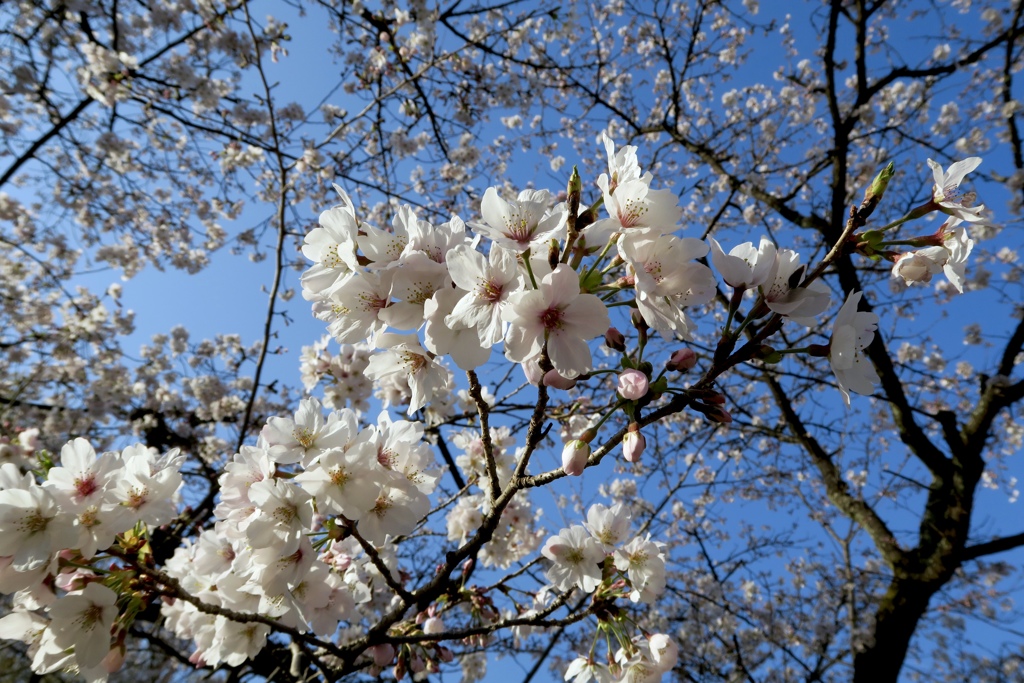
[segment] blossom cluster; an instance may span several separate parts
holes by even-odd
[[[589,507],[586,523],[563,529],[545,543],[542,554],[552,562],[545,575],[554,587],[565,592],[575,586],[588,593],[595,592],[611,575],[611,566],[623,576],[623,582],[620,586],[609,580],[614,585],[627,591],[631,601],[651,604],[664,591],[666,584],[666,567],[662,544],[651,540],[649,534],[644,537],[637,536],[628,543],[624,543],[630,529],[630,512],[620,501],[609,508],[601,503]]]
[[[105,678],[106,673],[119,667],[124,655],[125,623],[114,624],[119,615],[118,601],[126,606],[132,599],[104,584],[105,577],[118,587],[116,570],[90,568],[90,564],[111,547],[119,536],[122,540],[145,527],[156,527],[172,521],[179,513],[173,499],[183,480],[179,470],[183,458],[175,449],[163,455],[140,444],[115,452],[97,454],[89,442],[79,437],[63,446],[58,463],[49,467],[42,482],[11,463],[0,465],[0,593],[14,593],[15,611],[0,620],[0,637],[27,641],[37,674],[75,668],[90,680]]]
[[[302,248],[312,265],[302,276],[303,293],[340,349],[332,354],[328,337],[302,351],[302,377],[308,391],[326,381],[325,403],[306,397],[291,417],[269,417],[256,442],[231,456],[218,480],[213,526],[188,539],[159,570],[147,546],[155,529],[176,519],[181,456],[136,446],[100,455],[82,438],[65,445],[58,464],[25,455],[34,449],[30,431],[16,444],[3,444],[9,461],[0,466],[0,592],[16,592],[17,611],[0,621],[0,635],[29,641],[37,673],[71,667],[96,681],[118,666],[133,616],[159,597],[168,629],[196,645],[191,661],[201,666],[238,665],[264,648],[274,629],[348,644],[408,592],[395,547],[444,511],[446,539],[457,549],[479,542],[464,572],[477,560],[486,569],[507,569],[536,553],[545,534],[523,482],[542,436],[538,428],[520,445],[509,427],[486,420],[498,402],[475,373],[498,347],[532,384],[564,391],[614,375],[613,399],[603,407],[587,400],[588,413],[558,416],[565,439],[561,467],[544,476],[581,475],[609,451],[611,442],[592,450],[603,425],[621,412],[626,426],[620,433],[623,459],[636,464],[646,448],[643,411],[669,394],[717,424],[732,421],[712,375],[746,360],[777,364],[787,352],[827,357],[844,400],[872,392],[878,378],[868,357],[879,318],[858,308],[864,294],[852,291],[836,315],[827,345],[775,349],[774,335],[787,321],[813,329],[831,303],[831,290],[803,263],[798,253],[763,238],[726,249],[718,241],[676,236],[682,212],[672,191],[652,188],[653,176],[640,170],[634,146],[618,148],[605,136],[608,168],[595,182],[601,194],[591,207],[581,204],[582,185],[575,169],[563,202],[546,190],[525,190],[510,200],[491,187],[482,195],[479,223],[455,217],[436,226],[401,206],[387,230],[359,221],[354,202],[339,188],[342,203],[324,212]],[[675,665],[675,646],[665,634],[648,635],[622,616],[617,599],[652,605],[666,588],[666,550],[648,534],[631,537],[629,511],[621,503],[591,506],[585,522],[564,527],[542,545],[546,582],[536,595],[595,593],[605,606],[597,628],[620,644],[601,664],[592,656],[575,660],[566,676],[580,680],[656,680]],[[955,222],[981,220],[969,197],[958,198],[957,189],[974,158],[939,173],[930,202],[885,228],[849,233],[845,248],[873,259],[892,259],[895,274],[914,282],[940,267],[959,290],[972,242]],[[689,314],[717,297],[727,307],[720,341],[705,378],[692,382],[674,374],[694,372],[701,360],[692,348],[675,348],[659,374],[644,353],[650,329],[673,345],[693,339],[697,324]],[[444,454],[462,491],[447,501],[434,496],[443,474],[424,435],[453,414],[457,405],[479,428],[448,434],[459,455]],[[375,643],[364,653],[376,666],[415,667],[418,675],[453,655],[438,644],[431,653]],[[885,232],[934,210],[952,217],[935,235],[905,240],[888,239]],[[415,616],[414,630],[426,637],[444,635],[443,609],[436,603]],[[473,620],[494,625],[500,620],[489,596],[468,590]],[[399,405],[418,421],[395,420],[386,410],[367,426],[371,391],[386,408]],[[871,185],[862,208],[865,220],[886,187],[888,169]],[[619,370],[600,367],[591,350],[598,338],[619,362]],[[447,358],[468,376],[471,389],[459,391]],[[891,247],[926,244],[925,252],[898,255]],[[754,341],[732,356],[743,331]],[[733,294],[720,296],[715,271]],[[611,325],[613,320],[632,327],[629,337]],[[41,463],[41,477],[22,470]],[[538,597],[535,617],[549,599]]]

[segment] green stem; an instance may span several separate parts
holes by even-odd
[[[530,249],[528,248],[522,253],[525,268],[532,286],[534,289],[538,289],[538,287],[530,260]]]

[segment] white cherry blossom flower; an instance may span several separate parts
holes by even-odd
[[[446,288],[438,291],[424,305],[424,314],[426,321],[424,332],[424,346],[435,355],[449,355],[461,370],[473,370],[488,361],[492,344],[482,344],[480,337],[482,333],[480,328],[461,325],[453,325],[450,321],[454,310],[470,295],[461,289]],[[500,309],[495,310],[500,318]],[[501,332],[500,319],[498,328]]]
[[[314,304],[314,312],[317,318],[329,322],[328,331],[338,343],[354,343],[368,340],[371,344],[387,327],[380,314],[391,302],[391,288],[394,270],[384,270],[376,272],[357,272],[327,298]]]
[[[597,503],[588,508],[587,521],[583,523],[585,527],[606,552],[613,552],[616,546],[623,542],[629,531],[631,522],[630,510],[619,502],[610,507]]]
[[[301,583],[316,560],[316,554],[307,535],[302,535],[296,548],[290,552],[283,552],[280,546],[272,545],[260,548],[254,548],[251,554],[253,570],[249,580],[264,592],[274,595],[282,594],[291,587]],[[217,589],[222,589],[219,583]]]
[[[362,253],[378,267],[383,267],[396,262],[404,255],[409,244],[411,231],[424,232],[429,229],[429,224],[421,226],[421,222],[410,205],[403,205],[397,211],[392,221],[392,230],[387,231],[368,224],[362,226],[364,234],[357,238],[357,242]]]
[[[850,405],[849,391],[864,395],[870,395],[873,391],[873,386],[880,381],[873,366],[864,355],[864,350],[873,340],[879,317],[873,313],[856,311],[863,294],[859,291],[851,293],[837,315],[834,322],[829,355],[830,363],[846,405]]]
[[[755,247],[751,241],[736,246],[727,255],[715,238],[709,238],[713,264],[727,284],[736,289],[749,289],[766,283],[775,262],[776,246],[766,238],[762,237],[759,246]]]
[[[914,252],[907,252],[900,255],[895,262],[892,271],[892,276],[902,278],[907,284],[916,283],[926,283],[931,281],[932,276],[941,272],[949,258],[949,253],[944,247],[933,246],[924,248]]]
[[[0,556],[12,557],[11,564],[17,571],[22,572],[37,568],[48,563],[56,552],[71,547],[76,541],[78,533],[69,514],[60,510],[58,503],[51,493],[33,482],[28,488],[11,488],[0,491]]]
[[[984,209],[984,205],[972,206],[976,196],[974,192],[960,194],[959,187],[966,174],[976,169],[982,162],[981,157],[972,157],[953,163],[944,174],[940,164],[930,159],[926,160],[933,173],[934,182],[933,189],[933,200],[941,212],[968,222],[979,222],[984,220],[981,214]]]
[[[384,544],[387,536],[397,536],[411,532],[430,509],[430,499],[403,478],[395,476],[389,478],[388,483],[378,489],[374,504],[358,521],[358,531],[369,542],[379,546]]]
[[[802,273],[799,253],[789,249],[779,249],[762,289],[766,305],[771,311],[811,328],[815,323],[815,316],[819,315],[828,308],[830,301],[830,293],[828,287],[818,279],[805,286],[793,286],[791,281],[798,272]]]
[[[505,355],[510,360],[520,363],[539,356],[546,342],[549,357],[555,370],[564,377],[572,379],[591,369],[592,359],[587,340],[604,334],[610,325],[607,309],[598,297],[591,294],[581,294],[577,274],[568,265],[560,264],[553,272],[542,279],[537,289],[515,293],[509,300],[509,304],[503,311],[502,316],[510,325],[505,344]]]
[[[110,650],[111,629],[118,612],[116,605],[117,593],[96,582],[87,584],[82,592],[69,594],[57,600],[49,609],[51,620],[49,628],[53,632],[55,643],[64,649],[73,648],[76,662],[80,668],[90,668],[98,666]]]
[[[174,498],[176,492],[182,483],[182,475],[167,456],[179,457],[176,448],[165,457],[157,458],[154,451],[140,444],[125,448],[122,454],[124,465],[123,473],[117,483],[112,495],[130,511],[130,518],[132,523],[139,521],[152,526],[158,526],[170,522],[177,514]]]
[[[635,180],[640,180],[642,176],[637,156],[637,147],[629,145],[622,146],[616,151],[614,141],[603,131],[600,138],[605,148],[608,161],[608,174],[602,173],[595,182],[605,195],[614,193],[619,184]],[[648,185],[652,177],[649,173],[643,176]]]
[[[627,574],[632,590],[629,598],[634,602],[643,602],[650,605],[664,591],[666,584],[666,569],[664,556],[659,544],[650,540],[649,533],[645,538],[637,537],[623,548],[615,552],[613,556],[616,569]]]
[[[579,657],[571,662],[564,675],[564,680],[568,681],[572,680],[576,683],[590,683],[591,680],[597,683],[616,683],[621,679],[614,675],[607,666],[583,657]]]
[[[559,590],[565,591],[576,585],[587,593],[593,592],[602,581],[601,563],[605,560],[605,553],[583,526],[575,525],[561,530],[557,536],[549,537],[541,553],[553,563],[544,575]]]
[[[333,448],[342,448],[355,436],[356,422],[355,414],[347,410],[340,413],[332,413],[325,421],[321,403],[316,398],[310,397],[301,400],[293,418],[270,417],[261,433],[269,446],[268,454],[273,461],[280,464],[309,463],[325,450]]]
[[[636,179],[618,183],[613,193],[605,193],[604,204],[611,217],[597,221],[582,231],[587,247],[599,247],[606,243],[614,232],[642,232],[654,236],[673,231],[681,218],[682,210],[678,205],[678,197],[670,189],[652,190],[649,186],[649,179]]]
[[[970,237],[965,228],[959,225],[961,221],[954,217],[949,220],[943,227],[943,234],[944,246],[950,255],[943,266],[943,271],[949,281],[960,293],[964,291],[963,287],[967,261],[975,243]]]
[[[626,261],[635,281],[638,308],[645,322],[667,339],[675,340],[676,335],[689,340],[695,324],[684,311],[687,307],[701,305],[710,301],[715,292],[715,279],[709,267],[693,261],[708,254],[708,246],[700,240],[666,235],[655,238],[648,236],[627,234],[620,238],[618,245],[619,255]]]
[[[424,304],[437,292],[450,289],[451,284],[446,266],[433,260],[425,252],[414,252],[404,257],[396,267],[392,280],[391,297],[397,300],[379,312],[379,317],[389,326],[396,329],[415,330],[424,323]]]
[[[549,211],[550,195],[546,190],[522,190],[515,201],[506,201],[499,196],[496,188],[490,187],[486,191],[481,202],[481,212],[484,223],[474,223],[470,224],[476,231],[502,246],[519,253],[536,246],[546,246],[551,239],[560,241],[564,238],[566,212],[562,205]]]
[[[437,469],[432,449],[423,440],[424,428],[422,423],[402,420],[394,421],[386,411],[379,414],[376,429],[371,440],[377,448],[377,461],[385,469],[400,474],[425,495],[429,495],[434,491],[442,473]]]
[[[274,479],[267,479],[253,484],[250,488],[249,496],[260,512],[247,526],[246,535],[253,548],[276,547],[283,554],[293,553],[305,531],[312,528],[313,520],[312,496],[300,487]]]
[[[130,529],[133,525],[130,511],[122,506],[111,503],[103,503],[77,509],[76,516],[78,539],[70,546],[77,549],[85,559],[91,559],[100,550],[106,549],[114,542],[116,535]]]
[[[450,372],[436,360],[434,356],[421,346],[416,335],[401,335],[393,333],[384,333],[377,339],[377,347],[384,351],[371,357],[365,373],[372,380],[381,381],[390,376],[400,375],[407,380],[411,391],[408,412],[411,415],[424,406],[449,384]]]
[[[478,336],[481,344],[488,348],[501,341],[506,328],[501,318],[501,312],[511,294],[519,289],[521,285],[515,252],[493,244],[487,257],[476,250],[464,245],[456,247],[449,253],[447,263],[451,279],[465,293],[445,319],[445,324],[454,329],[472,328]]]
[[[77,438],[64,445],[61,451],[60,466],[54,466],[49,470],[44,487],[51,491],[66,511],[84,509],[101,503],[118,474],[120,463],[116,453],[105,453],[98,456],[89,442],[82,438]]]
[[[342,204],[322,212],[319,218],[320,227],[314,229],[305,236],[302,252],[314,265],[304,273],[301,279],[304,289],[315,295],[328,294],[331,289],[339,285],[359,267],[356,256],[356,239],[359,227],[356,219],[354,206],[346,193],[335,184],[335,188],[341,196]]]
[[[357,520],[374,506],[379,488],[383,479],[383,473],[376,459],[376,447],[367,439],[362,439],[346,450],[332,449],[322,454],[318,462],[296,476],[294,480],[316,499],[317,510],[324,515],[342,514],[349,519]]]

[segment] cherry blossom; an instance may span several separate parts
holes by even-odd
[[[591,294],[581,294],[576,272],[562,263],[550,274],[544,277],[536,290],[519,292],[510,297],[508,306],[503,310],[502,319],[511,324],[505,343],[505,355],[510,360],[521,363],[538,356],[545,347],[555,370],[565,378],[574,378],[591,368],[592,358],[586,341],[603,334],[610,324],[607,310],[598,298]]]
[[[486,258],[479,252],[463,245],[456,247],[449,253],[447,265],[453,282],[465,293],[444,320],[447,325],[453,328],[467,328],[476,330],[481,346],[489,347],[501,341],[504,336],[505,325],[501,317],[503,309],[510,295],[519,289],[519,275],[514,252],[503,248],[498,244],[493,244]]]
[[[112,590],[98,583],[90,583],[79,593],[70,593],[57,600],[48,610],[52,620],[49,627],[53,633],[55,643],[63,649],[74,648],[75,661],[82,669],[97,667],[110,650],[111,628],[118,611],[116,606],[117,594]]]
[[[830,295],[828,287],[818,279],[802,286],[795,279],[803,272],[798,252],[788,249],[778,249],[775,260],[763,285],[763,292],[765,303],[771,311],[811,328],[815,323],[815,318],[826,310],[830,303]]]
[[[834,320],[829,355],[830,364],[847,407],[850,403],[849,391],[864,395],[871,395],[874,387],[880,380],[873,366],[864,354],[864,349],[873,341],[879,318],[875,313],[858,312],[857,308],[863,296],[863,292],[851,292]]]
[[[578,476],[582,474],[584,470],[591,451],[589,444],[587,442],[576,439],[572,440],[565,444],[562,454],[562,468],[565,473],[571,476]]]
[[[926,160],[933,173],[934,180],[933,193],[933,200],[940,211],[961,220],[969,222],[979,222],[984,220],[982,213],[984,209],[984,205],[972,206],[976,195],[972,192],[960,194],[959,187],[968,173],[976,169],[982,162],[981,157],[972,157],[955,162],[944,173],[940,164],[930,159]]]
[[[588,593],[593,592],[602,580],[600,564],[604,561],[605,555],[603,551],[583,526],[575,525],[560,531],[558,535],[548,538],[541,553],[553,563],[544,574],[557,589],[564,591],[576,586]]]
[[[708,254],[708,246],[699,240],[666,235],[655,238],[637,235],[625,235],[618,241],[619,254],[627,263],[634,279],[638,308],[645,321],[665,338],[674,339],[676,334],[686,339],[691,339],[695,324],[686,313],[686,308],[701,305],[710,301],[715,292],[715,282],[712,272],[706,265],[692,262]]]
[[[490,238],[503,247],[521,253],[536,246],[545,246],[550,239],[562,240],[565,230],[565,208],[549,209],[550,194],[543,190],[522,190],[516,200],[506,201],[500,197],[496,188],[490,186],[484,194],[480,208],[484,223],[469,224],[478,232]]]
[[[776,246],[771,242],[762,236],[759,247],[755,247],[751,241],[735,246],[727,255],[715,238],[709,238],[713,264],[727,284],[736,289],[749,289],[763,284],[767,281],[776,262]]]
[[[449,384],[449,371],[437,361],[435,357],[422,347],[415,335],[401,335],[393,333],[384,333],[377,339],[377,346],[385,351],[371,357],[366,373],[369,378],[379,381],[389,376],[401,375],[408,380],[411,392],[408,411],[410,415],[425,406],[428,401]]]

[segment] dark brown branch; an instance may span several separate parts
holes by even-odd
[[[974,560],[984,556],[995,554],[1012,550],[1024,546],[1024,533],[1020,533],[1015,535],[1003,537],[982,543],[966,547],[961,555],[964,562]]]

